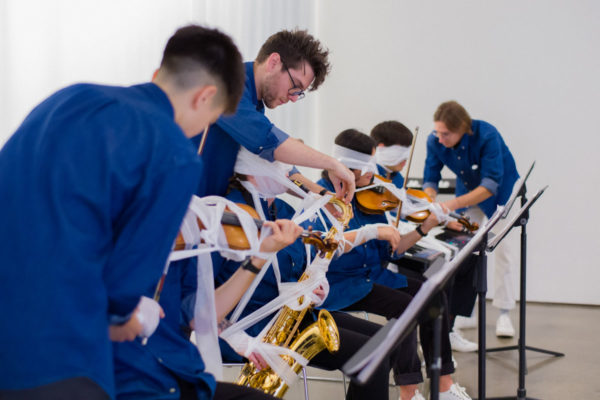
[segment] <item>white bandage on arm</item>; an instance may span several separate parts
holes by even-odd
[[[429,209],[436,217],[439,223],[446,223],[449,219],[448,212],[447,214],[439,203],[431,203]]]
[[[142,296],[138,305],[138,309],[135,315],[143,328],[140,336],[146,338],[150,337],[155,331],[160,321],[160,305],[154,300],[144,296]]]
[[[356,230],[356,235],[352,245],[353,248],[362,244],[370,240],[377,239],[378,233],[378,224],[368,224]]]

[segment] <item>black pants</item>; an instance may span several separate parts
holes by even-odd
[[[216,400],[272,400],[276,398],[252,388],[236,385],[231,383],[217,382],[216,390],[213,399]],[[191,383],[178,379],[177,378],[181,393],[180,400],[198,400],[195,386]]]
[[[0,390],[0,400],[78,400],[82,399],[91,400],[110,400],[109,396],[100,386],[90,379],[85,377],[76,377],[55,382],[45,385],[33,388],[21,390]]]
[[[386,286],[375,284],[368,295],[345,309],[353,311],[365,311],[389,318],[398,318],[406,308],[423,283],[424,279],[407,276],[408,287],[398,289],[393,289]],[[416,349],[416,332],[413,331],[400,345],[401,349],[401,355],[393,365],[395,382],[399,385],[415,384],[423,381],[420,363]],[[444,311],[442,315],[441,358],[442,358],[441,375],[446,375],[455,372],[452,360],[452,353],[449,338],[449,323],[447,302],[445,296],[442,292],[435,301],[440,304],[433,304],[437,309],[441,306]],[[419,316],[420,338],[428,373],[432,362],[433,340],[433,319],[427,309]]]
[[[444,289],[449,303],[449,314],[451,315],[450,328],[452,328],[454,321],[454,317],[458,315],[469,317],[472,313],[475,303],[477,295],[475,281],[477,268],[478,256],[474,255],[470,255],[461,264],[455,274],[448,283]]]
[[[359,318],[354,317],[344,312],[331,312],[332,315],[337,325],[340,337],[340,347],[338,351],[332,354],[325,350],[321,352],[310,361],[309,365],[329,370],[339,369],[373,336],[381,327],[381,325]],[[370,380],[363,385],[352,382],[349,385],[346,399],[389,399],[389,373],[400,353],[398,348],[392,354],[388,355],[374,373]]]

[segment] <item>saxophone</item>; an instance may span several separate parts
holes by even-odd
[[[327,310],[320,310],[316,321],[300,332],[299,326],[310,307],[297,312],[285,305],[278,315],[275,321],[262,340],[266,343],[288,348],[298,353],[309,360],[325,349],[332,353],[339,349],[339,335],[337,327],[333,318]],[[270,367],[258,370],[252,362],[248,362],[243,367],[238,378],[234,383],[240,385],[254,388],[281,399],[289,387],[285,381],[273,371]],[[338,232],[333,226],[323,240],[314,238],[304,241],[319,247],[319,257],[331,258],[337,248],[337,242],[333,239]],[[352,217],[352,207],[335,198],[329,201],[343,213],[339,220],[345,227]],[[288,355],[282,355],[282,357],[297,375],[301,370],[303,366]],[[298,281],[306,280],[308,276],[305,271]],[[300,305],[306,300],[300,296],[296,301]]]

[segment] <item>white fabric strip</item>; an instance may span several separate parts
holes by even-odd
[[[360,170],[362,175],[368,172],[371,172],[377,175],[377,168],[374,159],[371,155],[362,153],[345,147],[334,144],[333,151],[333,157],[349,168]]]
[[[375,159],[378,164],[384,166],[394,166],[408,159],[410,152],[410,147],[403,146],[399,145],[394,145],[390,146],[376,146]]]
[[[261,341],[276,319],[278,314],[268,323],[260,334],[253,339],[243,331],[285,306],[287,306],[294,310],[299,311],[312,305],[320,305],[326,296],[321,299],[313,293],[316,288],[323,287],[328,291],[328,286],[325,275],[331,259],[317,257],[306,270],[308,278],[300,282],[283,284],[279,296],[223,331],[220,336],[229,343],[236,352],[248,355],[253,352],[260,354],[276,373],[290,385],[296,381],[297,376],[285,362],[281,359],[280,354],[290,354],[294,359],[303,365],[308,361],[295,352],[277,346],[267,345]],[[298,304],[298,298],[304,296],[303,304]]]

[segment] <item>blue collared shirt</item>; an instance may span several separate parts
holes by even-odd
[[[384,266],[391,258],[391,250],[388,242],[379,240],[370,240],[338,258],[332,260],[327,273],[327,277],[330,286],[329,295],[321,307],[328,310],[338,310],[348,307],[368,295],[372,289],[374,282],[393,288],[401,288],[407,286],[406,276],[387,270]],[[368,224],[387,223],[385,215],[366,214],[358,209],[355,197],[352,201],[354,216],[348,225],[348,230],[357,229]],[[333,191],[333,186],[329,180],[321,179],[317,183],[329,190]],[[318,230],[323,228],[314,227]]]
[[[24,389],[79,376],[88,377],[101,386],[110,396],[114,397],[114,377],[111,343],[108,336],[109,316],[126,317],[135,309],[141,295],[159,279],[173,241],[203,168],[194,149],[174,120],[174,111],[165,93],[156,85],[150,83],[126,88],[83,84],[70,86],[52,95],[33,110],[0,152],[0,289],[3,323],[0,332],[0,389]]]
[[[440,143],[434,133],[430,134],[427,141],[427,154],[424,171],[424,179],[423,188],[431,187],[437,190],[437,185],[441,177],[441,169],[446,166],[457,175],[456,186],[456,197],[465,194],[482,185],[492,193],[491,197],[478,204],[484,213],[489,217],[493,214],[498,205],[503,205],[510,197],[514,184],[519,177],[513,156],[496,128],[485,121],[473,120],[471,127],[473,134],[464,134],[460,142],[454,148],[447,148]]]
[[[277,256],[282,282],[297,282],[305,268],[306,262],[306,250],[301,238],[278,252]],[[276,279],[272,268],[270,266],[241,315],[243,317],[255,311],[279,295]],[[215,279],[215,285],[218,287],[227,281],[239,267],[240,263],[235,261],[225,259],[217,253],[212,254]],[[281,199],[275,199],[269,211],[266,201],[262,201],[263,210],[268,219],[290,219],[294,213],[293,208]],[[230,362],[241,362],[241,357],[234,352],[225,342],[221,340],[221,346],[224,359]],[[251,336],[257,336],[273,316],[265,318],[246,330]],[[233,190],[227,195],[228,199],[238,203],[248,204],[239,190]],[[277,215],[273,216],[271,210],[275,210]]]
[[[240,145],[268,160],[273,162],[275,149],[290,136],[278,128],[265,116],[265,104],[257,98],[256,87],[254,76],[253,62],[245,62],[246,74],[245,89],[235,114],[231,116],[222,116],[210,128],[201,157],[205,164],[211,166],[211,179],[200,183],[200,191],[210,195],[216,195],[225,196],[229,177],[233,176],[233,169]],[[198,148],[202,135],[198,135],[191,140]]]
[[[193,308],[197,283],[196,259],[177,261],[171,264],[163,286],[160,303],[166,315],[160,322],[156,331],[149,339],[146,345],[142,345],[139,338],[132,342],[114,343],[113,348],[117,399],[122,400],[152,399],[171,400],[180,399],[181,393],[175,377],[194,384],[198,400],[208,400],[213,397],[216,386],[215,377],[206,372],[203,360],[195,345],[191,342],[182,328],[188,326],[193,315]],[[154,289],[145,292],[146,297],[152,297]]]

